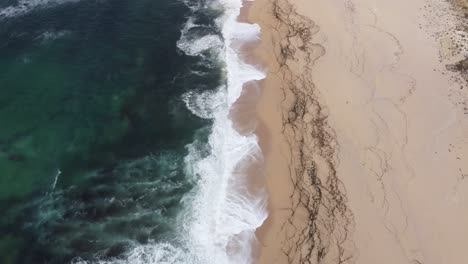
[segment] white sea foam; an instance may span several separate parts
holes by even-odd
[[[195,56],[202,55],[203,52],[209,51],[214,53],[219,52],[223,49],[224,43],[218,35],[212,34],[207,34],[203,36],[191,37],[190,34],[190,30],[198,26],[198,25],[193,22],[193,17],[190,17],[186,23],[181,31],[181,37],[177,43],[177,47],[181,50],[186,54],[190,56]]]
[[[70,31],[62,30],[60,31],[47,31],[43,33],[39,36],[36,38],[43,42],[47,42],[62,38],[63,37],[70,34]]]
[[[54,6],[66,3],[77,2],[81,0],[19,0],[17,4],[0,9],[0,18],[9,18],[17,16],[24,15],[35,9],[42,8],[51,7],[49,6]]]
[[[249,160],[262,158],[260,150],[255,135],[244,136],[239,134],[233,126],[233,122],[229,118],[229,110],[241,94],[245,82],[264,78],[264,74],[253,66],[245,63],[240,59],[238,47],[240,43],[253,40],[259,36],[260,31],[259,26],[236,22],[242,5],[241,0],[222,0],[218,1],[225,9],[224,15],[217,21],[222,27],[222,33],[224,42],[222,48],[218,53],[220,58],[226,63],[227,85],[221,88],[214,94],[189,94],[183,97],[187,106],[194,114],[206,118],[213,118],[214,122],[211,135],[209,137],[210,155],[194,161],[191,157],[186,165],[199,177],[197,187],[192,194],[186,197],[185,201],[190,209],[183,218],[184,225],[184,233],[192,263],[234,263],[239,264],[252,262],[252,244],[255,239],[255,231],[263,222],[267,215],[265,208],[265,195],[261,190],[254,193],[249,192],[247,186],[248,179],[241,168],[242,164]],[[178,44],[189,56],[197,55],[193,49],[183,49],[186,46]],[[198,153],[192,153],[188,156],[196,156]]]
[[[186,107],[194,114],[201,118],[208,119],[214,118],[216,113],[220,108],[225,107],[226,103],[226,99],[227,95],[225,86],[223,86],[214,91],[206,91],[199,93],[195,91],[190,91],[184,94],[182,98],[185,103]]]
[[[168,243],[160,243],[158,244],[152,244],[141,246],[136,247],[131,250],[127,254],[126,258],[122,259],[110,260],[105,260],[99,261],[93,264],[176,264],[189,263],[191,262],[186,262],[188,258],[183,251]],[[89,264],[89,262],[81,259],[77,259],[72,262],[72,264]]]

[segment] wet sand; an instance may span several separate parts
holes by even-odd
[[[451,2],[444,1],[362,0],[347,1],[329,0],[256,0],[249,9],[248,19],[262,26],[262,41],[255,50],[256,56],[268,70],[268,77],[260,83],[261,93],[257,107],[257,132],[265,159],[265,172],[269,197],[269,217],[257,233],[261,245],[259,263],[364,263],[459,264],[468,260],[465,250],[468,243],[468,90],[463,63],[468,56],[468,39],[464,0]]]

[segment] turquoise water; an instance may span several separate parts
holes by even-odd
[[[152,241],[169,241],[174,230],[174,217],[181,207],[180,200],[193,186],[183,168],[183,160],[187,153],[186,145],[196,140],[206,141],[209,123],[194,116],[187,110],[181,97],[187,90],[200,91],[214,89],[221,81],[221,71],[218,65],[203,58],[189,57],[177,50],[176,43],[180,36],[180,31],[190,11],[182,2],[171,0],[117,0],[45,1],[39,5],[33,5],[36,1],[0,0],[0,209],[3,215],[0,219],[0,263],[66,263],[78,258],[86,260],[117,258],[129,248]],[[199,22],[208,26],[218,14],[200,13]],[[23,1],[30,5],[17,5]]]

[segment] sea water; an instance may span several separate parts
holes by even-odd
[[[261,71],[242,62],[237,49],[241,43],[259,38],[259,26],[236,22],[242,3],[236,0],[203,1],[139,0],[0,0],[0,208],[3,214],[0,220],[0,263],[251,263],[255,229],[266,219],[265,195],[261,189],[253,192],[246,186],[248,179],[243,169],[250,161],[262,159],[255,135],[239,135],[229,117],[229,111],[241,93],[243,83],[265,77]]]

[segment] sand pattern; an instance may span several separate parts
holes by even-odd
[[[466,60],[466,24],[467,17],[466,1],[424,0],[407,1],[361,0],[282,0],[268,1],[256,0],[251,9],[251,20],[262,25],[263,35],[258,54],[268,66],[269,73],[262,85],[264,91],[257,110],[260,122],[265,128],[259,129],[260,140],[265,155],[266,173],[270,198],[270,216],[258,233],[261,244],[259,263],[363,263],[454,264],[463,262],[468,233],[467,171],[468,143]]]
[[[352,257],[343,244],[349,239],[349,233],[352,228],[352,214],[346,204],[346,198],[344,186],[337,176],[336,166],[338,162],[336,154],[339,148],[334,131],[327,122],[328,115],[327,110],[319,101],[319,95],[315,88],[313,81],[312,67],[317,60],[325,54],[325,48],[321,45],[313,42],[313,37],[320,29],[312,20],[297,13],[294,7],[287,1],[278,0],[273,2],[272,11],[277,23],[275,29],[281,38],[279,42],[274,43],[279,68],[278,72],[282,77],[281,88],[284,92],[283,109],[283,132],[290,145],[291,151],[290,174],[294,189],[291,195],[291,213],[288,220],[284,225],[288,237],[283,249],[290,263],[318,263],[329,262],[334,259],[333,263],[344,263]]]

